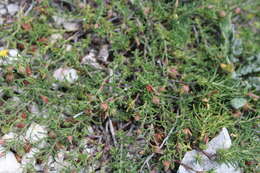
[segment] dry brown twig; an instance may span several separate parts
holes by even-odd
[[[109,127],[110,131],[114,144],[114,146],[117,146],[117,142],[115,136],[115,131],[113,125],[113,124],[110,118],[108,118]]]
[[[159,149],[162,149],[166,143],[173,132],[176,128],[177,120],[177,118],[173,126],[166,137],[165,137],[163,141],[159,147]],[[149,164],[149,162],[155,154],[156,153],[151,153],[153,154],[149,155],[142,165],[139,172],[141,173],[145,166],[146,164],[149,168],[150,167]],[[180,113],[177,113],[177,117],[178,115]]]
[[[172,161],[181,165],[186,169],[188,169],[196,173],[203,173],[203,171],[198,171],[187,165],[178,160],[176,160]]]

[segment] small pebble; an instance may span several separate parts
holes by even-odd
[[[56,70],[55,69],[53,76],[56,80],[63,82],[68,81],[66,82],[73,83],[78,79],[77,71],[75,69],[69,68],[60,68]]]
[[[77,23],[73,22],[65,22],[64,24],[63,22],[63,26],[65,30],[72,32],[73,31],[77,31],[80,27],[81,26]]]
[[[54,16],[52,17],[55,23],[55,25],[62,25],[66,20],[63,18],[58,16]]]
[[[13,15],[19,11],[19,6],[16,4],[8,4],[7,7],[8,13],[11,15]]]
[[[106,62],[107,62],[108,56],[109,58],[108,45],[102,45],[98,55],[98,57],[101,61]]]
[[[66,44],[65,51],[67,51],[68,52],[72,50],[72,45],[68,44],[67,46]]]
[[[9,152],[9,150],[5,155],[4,157],[0,157],[0,172],[3,173],[21,173],[23,172],[22,169],[21,165],[17,160],[13,152]]]
[[[18,50],[16,49],[10,49],[8,53],[9,53],[9,56],[13,57],[17,57],[18,55]]]
[[[25,139],[31,143],[36,143],[43,139],[43,138],[47,137],[47,131],[45,127],[35,123],[32,123],[31,125],[26,132],[25,137]]]
[[[5,15],[7,12],[8,11],[4,8],[0,8],[0,15]]]
[[[51,42],[50,40],[51,44],[53,44],[58,40],[62,39],[64,37],[60,34],[59,33],[55,34],[52,34],[51,37]]]

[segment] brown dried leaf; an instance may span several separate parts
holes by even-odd
[[[22,120],[23,119],[26,119],[27,117],[27,115],[24,111],[21,115]]]
[[[48,134],[48,136],[52,139],[58,138],[57,137],[57,136],[55,132],[54,131],[50,131]]]
[[[4,145],[5,144],[5,140],[4,139],[0,139],[0,145]]]
[[[160,101],[159,97],[155,96],[153,96],[152,100],[152,104],[153,103],[157,105],[161,104],[160,103]]]
[[[146,84],[146,90],[149,92],[154,92],[154,89],[152,85],[148,84],[147,86]]]
[[[164,171],[168,171],[170,167],[171,162],[166,160],[164,162],[163,160]]]
[[[25,31],[29,31],[32,30],[32,27],[30,23],[24,23],[23,22],[22,27]]]
[[[16,126],[18,128],[23,128],[27,125],[24,123],[17,123]]]
[[[189,93],[190,89],[188,85],[183,85],[180,91],[181,94],[185,94]]]
[[[192,133],[189,128],[184,128],[183,131],[184,134],[190,136],[192,136]]]
[[[27,65],[25,71],[27,76],[31,76],[32,75],[32,71],[29,65]]]
[[[12,73],[8,73],[5,77],[6,81],[8,82],[12,82],[14,79],[14,74]]]
[[[240,118],[242,116],[242,112],[238,111],[232,113],[233,117],[238,118]]]
[[[152,146],[152,148],[153,152],[159,154],[163,154],[164,153],[163,150],[161,150],[159,146]]]
[[[27,142],[23,147],[26,153],[29,153],[32,147],[32,145],[31,144]]]
[[[21,163],[22,159],[22,156],[21,156],[16,153],[15,155],[17,162]]]
[[[257,101],[260,97],[260,96],[253,94],[255,93],[249,92],[247,95],[255,101]]]
[[[158,91],[161,92],[165,92],[166,90],[167,89],[163,86],[162,86],[158,88]]]
[[[30,82],[26,80],[23,80],[23,84],[26,86],[30,84]]]
[[[209,140],[209,139],[208,135],[205,135],[203,140],[205,144],[208,144]]]
[[[55,147],[57,150],[61,150],[66,148],[62,143],[58,142],[56,142]]]
[[[48,97],[41,95],[40,97],[43,102],[47,104],[49,102]]]
[[[100,106],[101,110],[105,112],[106,111],[107,111],[109,107],[107,103],[104,102],[100,104]]]
[[[37,42],[43,43],[47,43],[48,42],[48,38],[44,37],[42,37],[38,39]]]
[[[73,136],[67,136],[68,141],[72,144],[73,138]]]
[[[162,142],[164,138],[164,134],[162,133],[155,133],[154,136],[155,142],[159,144]]]

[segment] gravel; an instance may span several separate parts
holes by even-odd
[[[11,15],[15,15],[19,10],[19,6],[16,4],[8,4],[7,7],[8,13]]]

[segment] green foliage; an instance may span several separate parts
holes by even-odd
[[[39,14],[33,10],[27,17],[20,18],[11,27],[1,26],[0,36],[10,48],[17,48],[19,44],[23,44],[25,48],[20,51],[21,55],[19,63],[14,65],[15,76],[13,81],[8,83],[5,78],[8,66],[1,66],[0,87],[4,94],[0,101],[0,119],[1,135],[13,131],[21,134],[26,131],[27,126],[23,130],[15,127],[16,123],[22,122],[28,125],[33,121],[46,126],[49,131],[54,131],[58,138],[53,139],[48,137],[48,144],[39,159],[46,160],[48,156],[57,154],[56,144],[60,143],[69,149],[70,144],[66,137],[72,136],[75,143],[75,155],[68,156],[71,163],[78,168],[91,163],[99,162],[103,155],[108,154],[106,165],[111,172],[138,172],[145,159],[153,152],[150,145],[156,145],[155,135],[161,134],[165,138],[175,122],[176,130],[169,138],[163,150],[163,154],[158,154],[149,161],[151,168],[157,167],[159,171],[163,171],[162,161],[166,160],[171,162],[170,170],[177,171],[178,165],[172,160],[181,160],[186,152],[191,150],[194,145],[203,148],[205,144],[205,139],[211,139],[216,136],[222,127],[227,127],[233,141],[232,149],[219,151],[217,161],[238,164],[247,172],[256,172],[256,164],[249,166],[244,163],[250,161],[257,161],[259,135],[256,131],[260,106],[258,102],[246,95],[250,91],[259,93],[259,47],[257,34],[247,26],[259,18],[257,7],[258,2],[237,0],[223,1],[210,0],[186,1],[167,1],[111,0],[108,4],[103,1],[97,0],[95,4],[88,4],[82,8],[77,8],[73,11],[67,10],[59,10],[51,5],[51,0],[42,0],[38,7],[45,9],[44,13]],[[116,129],[117,147],[110,143],[110,150],[105,152],[101,151],[97,152],[96,157],[89,157],[81,152],[80,142],[89,134],[88,126],[104,126],[106,120],[103,116],[108,116],[117,124],[133,124],[133,128]],[[100,43],[95,42],[109,43],[109,63],[104,66],[112,69],[114,73],[109,84],[106,70],[96,70],[89,66],[80,64],[80,59],[86,55],[86,51],[92,48],[98,48]],[[51,26],[53,14],[70,17],[74,19],[83,19],[81,35],[77,41],[67,39],[73,37],[75,33],[67,33],[62,29]],[[73,84],[63,83],[60,90],[53,90],[52,84],[56,82],[52,77],[53,71],[62,66],[76,68],[80,76],[78,81]],[[67,36],[53,43],[44,44],[38,41],[42,37],[50,38],[53,33],[60,33]],[[145,145],[135,146],[140,153],[129,156],[129,148],[137,143],[138,130],[145,141]],[[18,67],[31,65],[33,73],[33,77],[19,73]],[[37,104],[43,116],[36,116],[28,111],[28,106],[33,103]],[[12,141],[7,147],[18,150],[21,155],[25,152],[19,141]],[[224,71],[220,68],[221,64],[234,64],[235,70],[232,74]],[[71,117],[80,112],[87,112],[72,121],[65,120],[61,115]],[[30,23],[33,27],[28,32],[21,28],[21,23]],[[108,103],[109,110],[105,112],[100,108],[100,103]],[[244,8],[242,14],[234,14],[234,7]],[[28,113],[28,119],[24,120],[19,116],[22,111]],[[40,98],[41,94],[48,97],[49,101],[46,105]],[[237,112],[232,108],[240,109],[242,115],[238,117],[232,115]],[[72,44],[71,52],[65,51],[65,44]],[[251,108],[245,110],[241,109],[246,101]],[[226,16],[221,17],[217,14],[222,10],[226,11]],[[13,90],[14,86],[23,90],[23,94]],[[109,136],[110,134],[97,131],[97,135]],[[17,96],[21,102],[10,99]],[[191,134],[185,133],[184,129],[189,129]],[[31,51],[36,45],[37,51]],[[254,15],[250,20],[247,15]],[[249,87],[244,87],[243,80]],[[172,69],[178,71],[174,75]],[[31,83],[26,86],[25,81]],[[237,100],[232,98],[246,98]],[[153,87],[150,91],[147,86]],[[164,87],[165,91],[159,89]],[[133,130],[127,134],[129,129]]]

